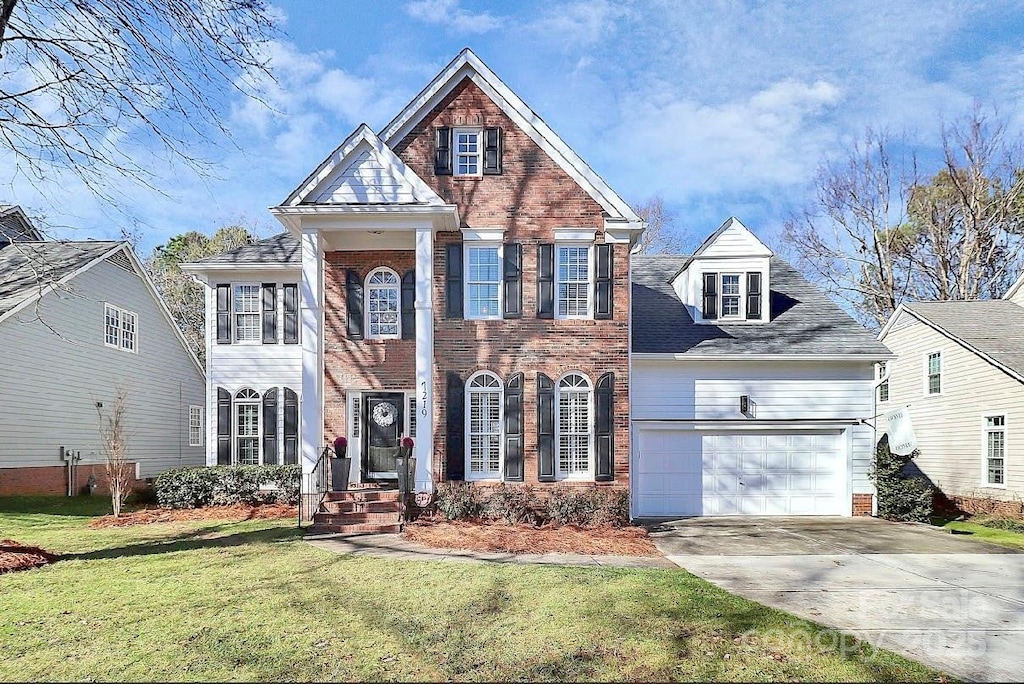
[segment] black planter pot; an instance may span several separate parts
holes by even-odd
[[[332,491],[347,491],[349,483],[351,459],[346,457],[344,458],[331,458],[331,467]]]

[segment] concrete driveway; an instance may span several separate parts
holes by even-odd
[[[656,545],[672,561],[692,573],[734,593],[848,633],[877,646],[895,651],[959,678],[980,681],[1018,681],[1024,677],[1024,553],[917,525],[898,524],[867,518],[697,518],[650,525]]]

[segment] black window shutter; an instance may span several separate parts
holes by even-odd
[[[447,375],[446,405],[447,410],[446,423],[446,479],[459,481],[465,479],[465,439],[464,432],[465,406],[464,383],[457,373],[449,371]]]
[[[216,286],[217,308],[217,344],[230,344],[232,340],[231,321],[231,284],[220,284]]]
[[[484,128],[484,158],[483,175],[498,175],[502,173],[502,128]]]
[[[505,481],[524,482],[524,451],[523,404],[524,374],[520,372],[512,375],[506,383],[504,399],[505,447]]]
[[[263,344],[277,344],[277,308],[276,283],[263,283],[262,288],[262,340]]]
[[[435,128],[435,148],[434,169],[435,175],[452,175],[452,153],[451,149],[452,133],[452,129],[448,127]]]
[[[364,339],[363,290],[362,277],[355,271],[349,268],[346,272],[346,297],[347,319],[347,333],[350,340],[360,340]]]
[[[284,324],[284,338],[283,340],[285,344],[298,344],[298,288],[297,284],[284,284],[283,288]]]
[[[401,325],[402,339],[410,340],[415,338],[415,270],[409,270],[402,276],[401,285]]]
[[[596,410],[596,461],[595,480],[601,482],[614,481],[614,374],[610,372],[604,374],[598,379],[595,396]]]
[[[506,243],[503,248],[504,258],[504,267],[503,280],[504,288],[503,317],[507,319],[521,318],[522,314],[522,245],[518,243]]]
[[[217,465],[230,465],[231,461],[231,393],[223,388],[218,388],[217,393]]]
[[[613,244],[597,244],[596,249],[595,307],[594,312],[594,319],[612,319],[614,312],[614,292],[613,287],[614,279]]]
[[[446,280],[446,317],[452,319],[463,319],[463,248],[461,243],[446,244],[446,262],[445,266]]]
[[[718,273],[703,273],[703,304],[702,315],[705,320],[712,320],[717,318],[717,311],[718,295],[717,291]]]
[[[555,437],[554,433],[555,417],[555,400],[554,383],[550,378],[542,373],[538,373],[537,379],[538,391],[537,407],[538,413],[538,481],[543,482],[551,482],[555,480]]]
[[[762,293],[762,274],[759,272],[748,272],[746,275],[747,282],[746,311],[746,318],[750,320],[760,320],[762,317],[761,303]]]
[[[262,402],[263,434],[263,464],[268,465],[277,465],[277,447],[278,441],[277,434],[278,412],[278,388],[274,387],[270,389],[264,394]]]
[[[537,255],[537,282],[538,286],[537,301],[537,317],[544,319],[554,319],[555,296],[554,271],[554,244],[539,244]]]
[[[298,458],[299,407],[297,393],[289,388],[284,388],[284,414],[283,437],[284,446],[283,450],[284,464],[298,464]]]

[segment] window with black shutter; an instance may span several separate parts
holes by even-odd
[[[299,340],[298,299],[298,288],[297,284],[291,283],[283,285],[283,302],[284,314],[283,318],[284,328],[283,340],[285,344],[297,344]]]
[[[759,272],[748,272],[746,275],[747,286],[746,299],[746,318],[749,320],[760,320],[762,317],[762,274]]]
[[[362,279],[356,270],[348,269],[346,273],[346,298],[347,320],[347,335],[350,340],[360,340],[364,339],[363,290]]]
[[[555,482],[555,392],[554,383],[551,378],[542,373],[537,374],[537,425],[538,481],[543,482]]]
[[[216,303],[217,307],[216,330],[216,339],[218,344],[231,344],[232,338],[231,324],[232,312],[231,284],[218,284],[216,287]]]
[[[598,379],[595,396],[596,420],[596,461],[595,480],[601,482],[614,480],[614,374],[610,372],[604,374]]]
[[[267,465],[276,465],[278,461],[277,449],[278,439],[278,388],[274,387],[266,391],[262,399],[263,463]]]
[[[221,387],[217,388],[217,465],[231,465],[231,425],[232,395],[227,389]]]
[[[504,480],[508,481],[523,482],[525,473],[524,462],[523,396],[524,384],[524,373],[518,372],[509,377],[504,392],[505,464]]]
[[[448,127],[435,128],[435,145],[434,168],[435,175],[452,175],[452,129]]]
[[[612,319],[614,314],[614,292],[613,288],[614,278],[614,255],[613,244],[597,244],[596,249],[596,263],[594,319]]]
[[[539,244],[537,254],[537,317],[543,319],[553,319],[555,307],[554,244]]]
[[[299,406],[297,393],[292,389],[285,387],[284,394],[283,457],[284,464],[298,464]]]
[[[446,287],[446,317],[450,319],[463,319],[463,246],[460,242],[446,245],[445,277]]]
[[[277,290],[276,283],[264,283],[262,286],[262,344],[277,344]]]
[[[465,408],[464,383],[457,373],[449,371],[447,375],[446,390],[446,479],[452,481],[460,481],[465,479],[465,440],[464,436],[465,422]]]
[[[401,329],[402,339],[415,339],[415,270],[409,270],[402,276],[401,283],[401,301],[400,305],[401,315]]]
[[[484,158],[483,171],[484,175],[498,175],[502,173],[502,155],[503,137],[501,128],[484,128]]]
[[[703,298],[702,317],[706,320],[713,320],[718,318],[718,273],[703,273]]]
[[[507,319],[513,319],[522,317],[522,245],[518,243],[506,243],[503,247],[503,317]]]

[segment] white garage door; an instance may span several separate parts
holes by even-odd
[[[841,515],[846,513],[845,490],[846,467],[838,432],[808,431],[749,433],[717,433],[640,428],[637,459],[634,475],[636,516],[754,515]]]

